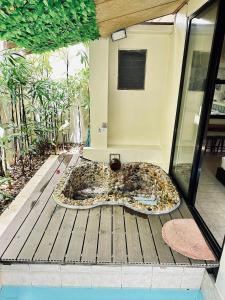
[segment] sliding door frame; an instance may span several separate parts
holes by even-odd
[[[180,116],[185,73],[190,35],[191,23],[192,19],[196,17],[216,2],[216,0],[211,0],[204,5],[188,18],[186,37],[184,49],[184,53],[182,67],[179,91],[177,108],[172,145],[169,173],[173,181],[189,207],[195,219],[210,245],[213,249],[218,258],[221,256],[222,250],[218,243],[201,216],[195,207],[196,197],[201,170],[201,166],[206,144],[206,137],[208,126],[213,100],[215,86],[224,39],[225,33],[225,18],[224,14],[225,10],[225,0],[218,0],[218,9],[210,56],[209,64],[206,81],[206,87],[202,105],[202,107],[200,119],[195,148],[188,193],[183,190],[173,173],[173,163],[175,152],[176,141],[178,132],[179,116]]]

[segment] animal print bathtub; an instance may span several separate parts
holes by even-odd
[[[53,199],[60,205],[67,208],[78,209],[89,209],[101,205],[116,205],[125,206],[140,213],[151,214],[161,214],[171,212],[179,206],[180,202],[180,197],[169,177],[160,167],[152,164],[140,162],[124,163],[120,171],[112,171],[108,165],[98,162],[87,161],[81,159],[77,165],[68,168],[57,185],[53,194]]]

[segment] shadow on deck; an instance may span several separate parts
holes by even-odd
[[[179,218],[193,218],[184,201],[181,206],[173,212],[169,214],[157,216],[147,216],[135,214],[127,209],[118,206],[110,207],[99,207],[88,210],[71,210],[60,207],[52,200],[51,196],[55,186],[61,175],[68,166],[76,163],[77,156],[67,155],[58,159],[51,168],[51,170],[42,181],[11,223],[1,238],[0,243],[0,262],[5,263],[19,263],[23,262],[30,263],[87,264],[116,264],[163,265],[172,266],[176,265],[183,266],[191,266],[211,268],[218,265],[218,263],[202,261],[190,259],[174,251],[165,244],[162,238],[161,231],[163,224],[169,220]]]

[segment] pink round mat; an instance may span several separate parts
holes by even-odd
[[[174,250],[187,257],[200,260],[205,260],[216,261],[215,257],[210,249],[207,244],[202,234],[197,225],[193,219],[176,219],[166,222],[162,229],[162,236],[165,242]]]

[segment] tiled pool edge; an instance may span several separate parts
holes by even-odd
[[[16,264],[6,265],[0,264],[0,286],[12,285],[31,286],[71,287],[95,287],[136,288],[173,288],[177,289],[181,288],[186,289],[200,289],[205,270],[204,268],[165,267],[139,266],[108,266],[104,265],[100,266],[92,265],[60,265],[38,264]]]
[[[224,300],[222,296],[220,295],[218,290],[215,284],[215,281],[213,277],[206,271],[205,271],[202,282],[201,287],[201,291],[203,295],[204,299],[205,300]]]
[[[15,199],[9,206],[2,214],[0,217],[0,237],[2,236],[9,225],[18,213],[22,208],[25,203],[32,194],[45,175],[46,175],[58,158],[58,155],[51,155],[39,169],[35,174],[28,182],[20,192]]]

